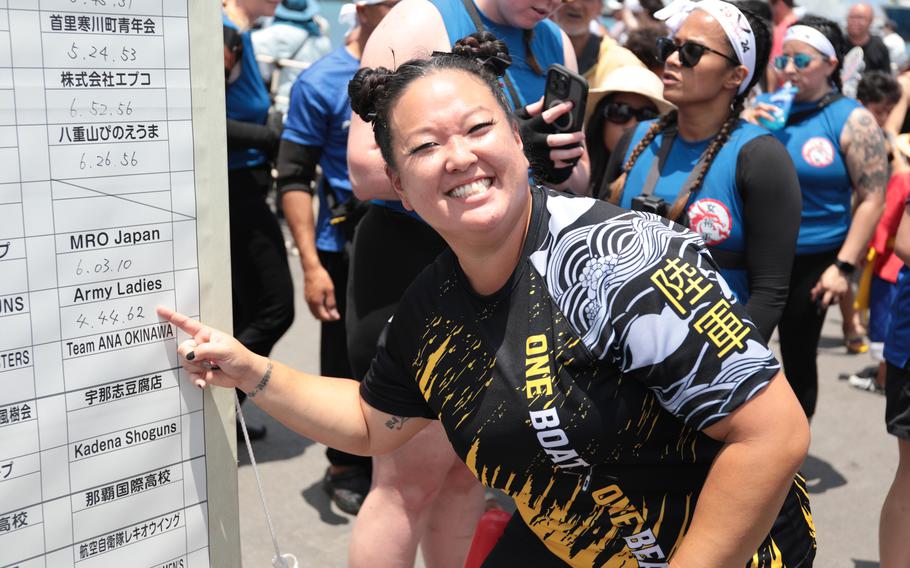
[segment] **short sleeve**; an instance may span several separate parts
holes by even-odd
[[[567,224],[552,241],[546,256],[537,258],[536,266],[546,265],[547,289],[594,357],[617,366],[624,379],[636,380],[652,391],[662,406],[689,426],[700,430],[727,416],[765,387],[779,370],[779,365],[764,343],[759,332],[720,275],[700,237],[657,216],[629,211],[593,225],[589,220]],[[618,209],[602,202],[601,210]]]
[[[608,350],[626,375],[642,383],[656,394],[662,406],[687,424],[700,430],[730,414],[768,384],[779,369],[779,365],[763,341],[760,332],[749,320],[742,305],[738,304],[698,236],[666,226],[661,220],[643,217],[638,220],[639,242],[629,241],[615,252],[617,267],[628,267],[621,271],[613,271],[606,284],[612,296],[605,306],[604,334],[612,338]]]
[[[374,408],[394,416],[436,418],[419,389],[417,379],[408,362],[414,359],[407,353],[415,351],[414,339],[420,335],[416,332],[418,321],[414,302],[408,300],[410,295],[406,294],[394,316],[387,324],[379,339],[376,355],[360,386],[360,394],[364,401]]]
[[[291,89],[289,107],[282,138],[300,145],[324,147],[328,140],[332,109],[330,104],[319,90],[319,73],[309,73],[305,71],[297,79]]]

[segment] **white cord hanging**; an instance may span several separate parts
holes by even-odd
[[[295,556],[290,553],[281,553],[277,537],[265,498],[257,465],[252,448],[244,417],[241,408],[240,402],[235,392],[235,405],[237,414],[241,427],[255,477],[261,502],[266,518],[275,551],[275,555],[272,560],[272,568],[299,568],[298,562]]]

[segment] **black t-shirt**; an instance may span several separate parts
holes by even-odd
[[[622,210],[606,203],[535,188],[531,221],[520,264],[499,292],[484,297],[474,294],[451,251],[446,251],[418,277],[405,295],[360,389],[365,402],[388,414],[440,419],[455,450],[483,483],[512,495],[523,520],[556,556],[576,566],[590,566],[639,558],[662,567],[689,527],[697,495],[721,444],[698,431],[728,415],[766,386],[780,368],[723,281],[699,238],[659,217]],[[796,566],[814,547],[805,488],[795,482],[783,514],[759,554],[769,557],[778,549],[789,566]]]
[[[881,37],[872,34],[869,41],[862,47],[864,54],[865,67],[864,71],[877,70],[891,73],[890,60],[890,56],[888,50]],[[856,46],[847,38],[848,50]]]

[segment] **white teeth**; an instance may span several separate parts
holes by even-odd
[[[470,183],[459,186],[449,192],[449,195],[456,198],[463,198],[485,192],[490,187],[492,180],[491,178],[484,178]]]

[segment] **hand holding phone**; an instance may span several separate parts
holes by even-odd
[[[580,75],[559,64],[553,64],[548,67],[543,110],[547,110],[564,102],[572,102],[572,109],[554,120],[552,124],[557,132],[576,132],[582,129],[585,111],[588,89],[587,81]]]

